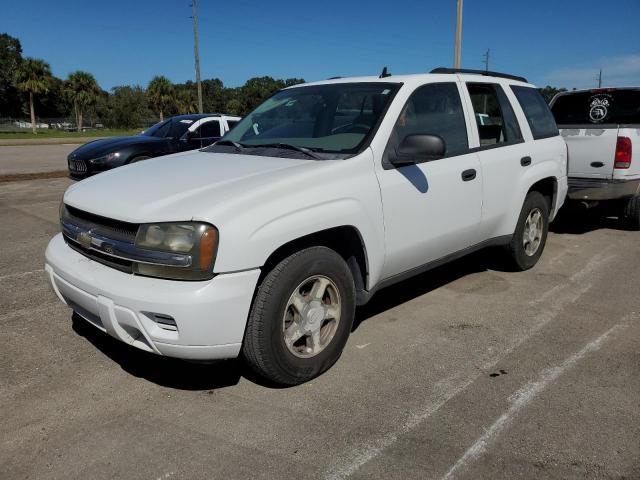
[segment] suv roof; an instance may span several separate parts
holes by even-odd
[[[324,80],[294,85],[286,88],[294,88],[309,85],[318,85],[336,83],[354,83],[358,82],[367,83],[371,82],[374,83],[378,82],[387,83],[402,83],[425,80],[434,77],[450,76],[454,77],[460,74],[465,75],[469,74],[474,75],[480,75],[489,78],[505,79],[511,82],[516,82],[522,85],[533,86],[523,77],[491,71],[464,69],[456,69],[439,67],[428,73],[397,75],[388,74],[384,76],[340,77],[334,77]]]

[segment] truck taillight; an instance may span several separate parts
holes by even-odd
[[[615,160],[614,167],[617,169],[626,169],[630,168],[632,159],[632,143],[629,137],[618,136],[617,139],[615,155],[614,160]]]

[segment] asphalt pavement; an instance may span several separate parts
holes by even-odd
[[[61,196],[70,179],[0,183],[0,479],[155,479],[380,478],[385,479],[640,478],[640,232],[627,231],[614,219],[603,219],[594,214],[556,224],[539,265],[523,274],[507,271],[497,250],[486,250],[381,291],[357,313],[356,325],[340,362],[318,379],[295,388],[276,389],[263,385],[236,360],[200,365],[154,356],[117,342],[71,314],[50,291],[43,272],[43,253],[49,239],[58,231],[57,214]]]

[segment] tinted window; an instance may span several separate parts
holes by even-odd
[[[171,128],[169,132],[165,137],[175,138],[179,138],[186,133],[188,129],[194,122],[194,120],[188,119],[173,119],[171,122]]]
[[[552,106],[552,111],[557,123],[561,125],[618,124],[640,124],[640,90],[592,90],[594,91],[570,93],[559,96]]]
[[[517,86],[510,86],[516,96],[524,112],[532,132],[534,139],[544,138],[559,135],[557,126],[553,116],[540,92],[534,88]]]
[[[144,135],[158,137],[162,138],[166,135],[170,128],[171,120],[167,120],[156,124],[141,133]]]
[[[468,150],[468,140],[464,114],[457,86],[453,83],[439,83],[426,85],[416,90],[411,96],[407,102],[396,123],[393,140],[399,143],[408,135],[419,134],[439,135],[445,142],[447,156],[459,154]]]
[[[503,143],[517,142],[522,140],[522,135],[516,117],[505,93],[499,85],[482,83],[474,84],[470,82],[467,86],[474,110],[480,141],[480,146],[493,145]]]
[[[201,138],[220,137],[220,122],[217,120],[212,120],[202,125],[198,128],[198,132],[196,136]]]
[[[229,130],[231,130],[234,126],[238,124],[240,122],[237,120],[227,120],[227,122]]]

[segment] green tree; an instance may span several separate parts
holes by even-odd
[[[100,96],[102,91],[98,85],[93,75],[87,72],[77,71],[70,74],[64,85],[64,95],[72,105],[76,121],[77,131],[81,131],[83,124],[83,115],[88,107],[95,104]]]
[[[39,59],[25,58],[20,64],[16,70],[14,79],[16,87],[19,91],[29,93],[29,104],[32,130],[35,135],[37,133],[36,126],[36,121],[34,105],[34,94],[46,93],[49,89],[52,81],[52,76],[49,64]]]
[[[22,48],[19,40],[5,33],[0,34],[0,116],[5,115],[15,115],[19,114],[21,106],[14,84],[14,76],[16,71],[22,60]]]
[[[112,89],[112,93],[106,97],[105,102],[99,105],[99,115],[104,124],[112,128],[134,128],[141,127],[147,124],[147,120],[152,117],[152,113],[149,109],[146,94],[143,88],[139,86],[117,86]]]
[[[556,88],[548,85],[544,87],[539,89],[540,92],[543,96],[546,102],[549,103],[557,93],[564,92],[568,90],[565,88]]]
[[[175,106],[176,100],[175,88],[169,79],[163,76],[155,76],[149,83],[147,89],[147,94],[151,104],[159,113],[160,122],[165,118],[163,112]]]

